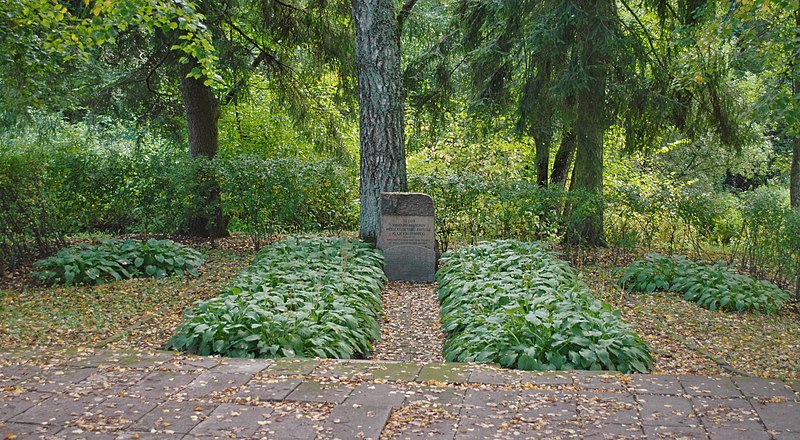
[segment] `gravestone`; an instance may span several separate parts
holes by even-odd
[[[389,280],[396,280],[418,282],[433,282],[436,269],[436,256],[433,200],[429,195],[418,193],[386,192],[381,194],[380,215],[380,227],[377,245],[384,253],[384,272]]]

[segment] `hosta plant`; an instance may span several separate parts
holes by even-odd
[[[532,370],[601,369],[625,372],[647,372],[653,362],[647,345],[605,304],[595,299],[575,271],[566,262],[559,260],[541,244],[506,240],[479,244],[450,251],[442,255],[442,266],[437,275],[439,282],[437,292],[441,305],[441,320],[446,333],[445,356],[448,361],[481,362],[498,363],[504,367]]]
[[[720,309],[732,311],[757,311],[765,313],[773,313],[780,309],[790,298],[789,294],[771,283],[737,273],[733,268],[722,261],[709,265],[691,261],[681,256],[668,257],[652,253],[631,264],[619,282],[620,286],[632,291],[641,291],[651,293],[656,290],[673,291],[683,294],[684,299],[696,302],[702,306],[714,310]]]
[[[151,239],[146,242],[131,240],[104,239],[96,244],[83,244],[63,249],[54,256],[38,261],[32,274],[35,279],[48,284],[63,284],[67,286],[83,284],[100,284],[111,281],[136,277],[162,277],[174,274],[181,276],[187,274],[198,276],[197,268],[204,263],[202,255],[199,251],[170,240],[159,240]]]
[[[346,239],[314,237],[293,237],[274,243],[259,254],[249,269],[238,276],[237,280],[218,297],[200,302],[191,310],[168,343],[168,348],[206,355],[212,354],[235,357],[318,357],[345,358],[364,357],[372,351],[372,341],[380,337],[379,318],[382,312],[380,295],[385,279],[382,269],[382,254],[369,245]]]

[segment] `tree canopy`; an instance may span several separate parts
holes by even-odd
[[[620,172],[657,170],[663,178],[721,191],[726,185],[745,190],[768,183],[789,183],[792,205],[800,204],[800,129],[798,55],[799,7],[792,1],[639,0],[461,0],[450,3],[409,1],[404,4],[301,0],[94,1],[27,0],[0,5],[0,96],[4,131],[35,125],[38,115],[55,114],[72,124],[107,117],[165,137],[195,157],[216,158],[222,141],[226,155],[249,154],[332,157],[350,165],[356,153],[360,157],[361,236],[370,239],[377,229],[375,205],[379,191],[407,189],[407,176],[437,170],[482,173],[488,179],[503,173],[545,191],[560,190],[601,200],[588,211],[573,199],[562,201],[556,211],[569,220],[561,232],[570,243],[604,244],[607,198],[617,193]],[[220,205],[212,186],[203,203]],[[360,114],[360,139],[356,142],[356,114]]]

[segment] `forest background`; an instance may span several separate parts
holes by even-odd
[[[625,0],[384,1],[281,1],[277,0],[161,1],[27,0],[0,4],[0,274],[60,248],[68,237],[87,233],[221,236],[231,231],[245,233],[257,247],[277,233],[359,230],[362,239],[375,237],[364,196],[383,189],[429,192],[436,202],[437,237],[442,248],[493,237],[549,241],[576,258],[586,246],[608,246],[610,259],[623,259],[652,250],[736,262],[741,270],[800,293],[800,28],[797,1]]]

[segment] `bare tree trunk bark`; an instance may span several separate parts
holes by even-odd
[[[543,122],[543,126],[536,130],[534,138],[536,151],[535,150],[536,162],[536,177],[538,186],[543,187],[547,186],[549,175],[550,149],[552,141],[552,130],[550,125],[551,121],[549,120]]]
[[[395,14],[394,2],[390,0],[353,0],[353,6],[356,40],[356,65],[358,81],[358,95],[360,110],[360,239],[367,241],[376,241],[378,232],[380,192],[388,191],[407,191],[404,134],[404,116],[400,58],[400,27]]]
[[[610,67],[610,61],[597,47],[603,44],[602,35],[596,26],[590,26],[585,31],[581,63],[586,67],[587,87],[577,93],[577,116],[574,127],[577,138],[577,149],[573,174],[575,191],[580,193],[581,209],[572,208],[566,236],[567,241],[573,244],[596,246],[604,245],[603,230],[603,181],[604,133],[609,124],[606,106],[606,85]],[[600,18],[612,17],[613,0],[595,0],[585,3],[586,11],[589,16]]]
[[[217,101],[210,86],[206,85],[204,76],[197,78],[188,76],[198,65],[197,61],[192,60],[181,66],[181,89],[186,115],[189,146],[191,158],[211,160],[216,156],[218,148],[218,123],[219,115]],[[219,185],[212,169],[205,164],[198,163],[194,178],[195,191],[200,200],[199,204],[188,220],[187,231],[190,235],[216,238],[227,235],[227,231],[221,208]]]
[[[577,135],[578,142],[573,173],[575,191],[582,192],[581,196],[588,197],[582,202],[590,204],[583,209],[571,209],[573,216],[577,211],[581,215],[570,220],[570,229],[567,235],[569,242],[573,244],[583,244],[591,246],[599,246],[603,244],[603,209],[594,210],[594,201],[587,198],[602,197],[603,191],[603,139],[604,131],[602,127],[593,117],[583,118],[579,117]]]
[[[195,158],[203,156],[210,160],[216,156],[218,148],[218,108],[216,99],[211,88],[203,83],[206,79],[203,75],[199,78],[187,77],[194,68],[199,67],[197,61],[192,60],[181,66],[181,87],[187,123],[190,157]]]
[[[572,164],[577,143],[577,139],[574,130],[570,128],[563,136],[561,144],[556,154],[554,161],[552,173],[550,179],[551,186],[556,186],[562,190],[566,189],[567,180],[571,164]]]
[[[793,148],[790,175],[790,203],[792,207],[800,207],[800,136],[796,135],[792,141]],[[793,79],[792,84],[793,94],[795,98],[800,96],[800,72],[798,72],[798,60],[800,56],[800,42],[795,38],[794,63],[792,71]],[[798,37],[800,37],[800,11],[795,11],[795,19],[796,23],[795,32]]]

